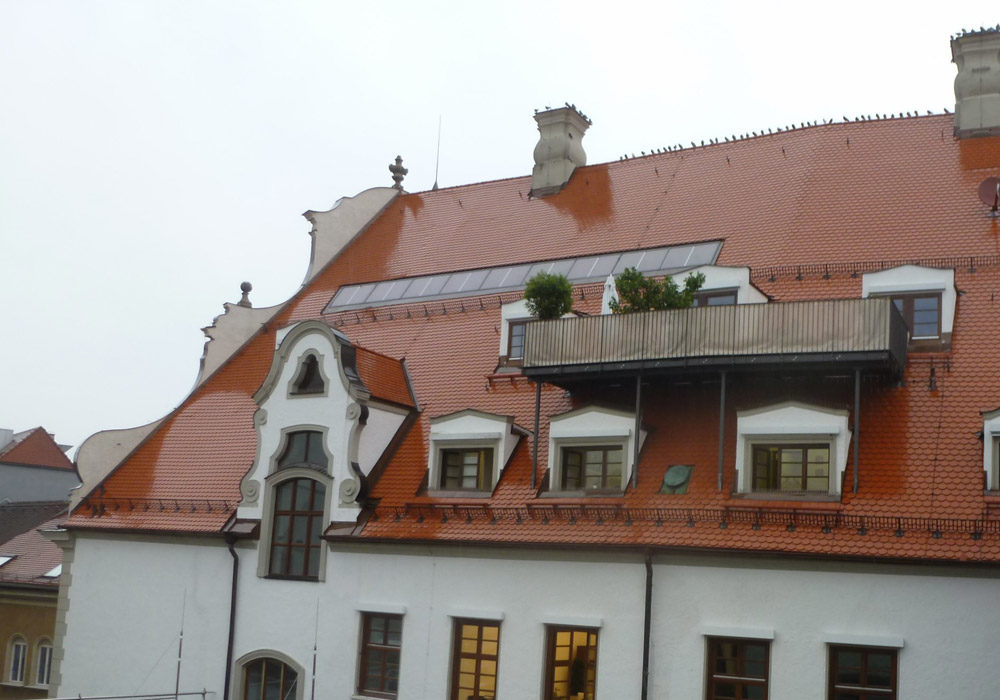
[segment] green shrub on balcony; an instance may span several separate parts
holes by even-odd
[[[682,288],[670,277],[659,280],[645,277],[635,268],[628,268],[615,278],[619,299],[610,301],[610,307],[613,313],[626,313],[656,310],[686,308],[692,305],[695,294],[705,282],[705,277],[702,273],[690,274],[686,278]]]
[[[527,307],[530,313],[540,320],[558,319],[572,310],[572,285],[566,276],[559,274],[552,274],[541,272],[530,279],[527,283],[525,290],[525,299]]]

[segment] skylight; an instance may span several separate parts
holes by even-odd
[[[603,280],[610,274],[618,274],[629,267],[634,267],[647,276],[674,274],[685,269],[714,263],[722,246],[721,240],[701,243],[628,251],[498,267],[486,268],[344,286],[339,289],[325,309],[324,313],[364,307],[379,306],[454,297],[486,295],[523,288],[528,280],[539,272],[560,273],[565,275],[575,284]]]
[[[61,574],[62,565],[60,564],[50,570],[46,573],[41,576],[44,578],[55,578],[60,576]]]

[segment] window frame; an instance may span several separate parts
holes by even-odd
[[[940,340],[942,336],[942,316],[943,312],[942,301],[942,292],[938,290],[929,290],[926,291],[888,292],[881,294],[873,294],[872,297],[886,297],[890,299],[904,318],[911,341],[933,341]],[[934,298],[936,302],[936,326],[934,335],[917,335],[914,330],[915,301],[919,299],[929,299]]]
[[[748,686],[763,688],[762,700],[767,700],[769,688],[770,666],[770,651],[771,639],[745,637],[707,636],[706,641],[706,673],[705,696],[706,700],[714,700],[718,697],[715,692],[716,683],[730,683],[738,686],[737,700],[746,697],[741,690]],[[745,674],[746,654],[746,646],[750,644],[764,646],[764,676],[750,676]],[[720,658],[732,658],[737,661],[740,667],[737,674],[719,673],[715,671],[716,663]],[[733,657],[722,657],[717,653],[719,644],[730,643],[738,645],[737,655]]]
[[[625,474],[627,467],[626,443],[613,441],[595,444],[588,443],[572,444],[560,444],[558,457],[560,468],[560,491],[573,492],[581,491],[588,494],[613,494],[623,492],[627,484]],[[588,476],[586,472],[587,463],[587,452],[602,452],[601,471],[601,485],[595,488],[588,488],[586,484]],[[619,469],[618,479],[619,487],[608,486],[608,452],[617,451],[621,452],[621,458],[618,463]],[[579,483],[573,486],[568,483],[568,459],[569,455],[580,455],[579,474],[577,478]]]
[[[786,442],[780,441],[772,442],[752,440],[750,444],[751,472],[752,493],[765,494],[813,495],[820,494],[825,495],[830,493],[831,461],[833,450],[829,441],[796,442]],[[808,488],[809,474],[809,452],[816,449],[822,449],[827,451],[825,486],[822,490]],[[785,479],[781,468],[785,463],[780,455],[786,450],[800,450],[802,454],[799,463],[800,471],[799,476],[800,488],[787,490],[782,487],[782,483]],[[764,475],[767,480],[776,482],[773,488],[761,488],[757,486],[759,480],[757,454],[763,450],[779,450],[779,457],[776,464],[767,464],[768,471],[774,470],[773,474]]]
[[[836,700],[838,691],[842,692],[847,691],[851,696],[856,696],[861,700],[896,700],[898,692],[898,648],[847,644],[828,644],[828,672],[827,695],[828,700]],[[868,658],[870,654],[885,654],[891,656],[891,686],[872,686],[867,683]],[[837,677],[840,666],[837,662],[837,652],[856,652],[862,655],[861,665],[858,672],[862,677],[862,682],[855,685],[849,684],[837,683]]]
[[[507,332],[506,353],[504,356],[504,364],[507,366],[521,366],[523,362],[524,356],[526,332],[526,327],[531,318],[513,318],[506,321],[507,327]],[[519,329],[518,333],[520,341],[520,354],[514,354],[514,349],[515,329]]]
[[[283,479],[272,484],[270,500],[271,510],[269,520],[270,528],[267,534],[267,555],[265,565],[266,576],[270,578],[313,581],[322,580],[323,576],[325,546],[322,536],[325,526],[327,507],[330,489],[328,484],[310,475],[290,474],[288,478]],[[310,510],[299,510],[295,508],[298,491],[298,482],[310,481]],[[295,544],[292,539],[294,524],[294,517],[306,516],[306,539],[304,544]],[[303,573],[288,573],[291,568],[291,553],[294,548],[305,548],[305,554],[302,564]],[[278,533],[277,520],[280,516],[289,517],[288,542],[275,542]],[[288,549],[285,560],[284,571],[275,572],[274,554],[276,545]],[[281,490],[286,487],[292,488],[291,507],[287,509],[279,509],[278,501]],[[312,544],[315,518],[319,516],[319,531],[316,537],[317,544]],[[309,573],[312,554],[316,556],[316,575]],[[320,497],[320,509],[315,508],[317,487],[324,489]]]
[[[496,462],[496,449],[492,446],[466,445],[440,446],[438,456],[440,467],[437,488],[443,491],[451,491],[479,493],[492,492],[495,481],[494,471]],[[478,454],[476,481],[475,486],[465,486],[461,485],[464,480],[465,455],[473,453]],[[448,485],[448,473],[451,466],[457,466],[459,470],[458,479],[460,485]],[[448,459],[449,455],[459,455],[459,463],[455,465],[448,465]]]
[[[300,467],[310,469],[325,474],[330,472],[332,461],[332,457],[326,446],[326,431],[307,427],[298,427],[287,430],[282,433],[278,451],[274,459],[274,471],[281,471]],[[293,440],[297,435],[305,435],[306,447],[304,454],[306,461],[283,461],[291,448]],[[326,463],[312,462],[308,461],[311,451],[311,446],[318,446]]]
[[[26,638],[21,635],[15,634],[11,638],[8,644],[8,649],[7,661],[5,671],[5,681],[10,684],[25,685],[25,676],[27,665],[28,646]]]
[[[399,614],[374,612],[361,612],[361,639],[359,644],[358,675],[356,686],[357,695],[364,696],[393,699],[397,697],[398,692],[402,642],[402,625],[403,615]],[[379,675],[380,681],[380,688],[370,688],[365,686],[367,679],[370,660],[372,651],[380,651],[383,655],[382,667]],[[386,672],[386,660],[391,654],[395,654],[396,664],[396,690],[392,691],[385,688],[388,678]],[[381,643],[371,641],[372,621],[379,617],[384,620],[384,630],[383,639]],[[388,641],[389,624],[394,621],[399,621],[399,644],[393,645]]]
[[[468,700],[495,700],[498,693],[499,667],[499,652],[501,632],[501,621],[470,618],[454,618],[452,640],[452,664],[449,696],[450,700],[459,700],[461,688],[459,684],[462,676],[462,659],[471,659],[475,661],[475,678],[472,694],[468,696]],[[462,650],[463,626],[474,626],[478,628],[475,653],[468,653]],[[481,676],[488,678],[490,674],[481,672],[483,661],[494,663],[493,686],[492,694],[484,695],[480,685]],[[491,655],[482,652],[484,642],[490,642],[494,640],[485,640],[483,632],[486,627],[496,628],[496,653]]]
[[[256,664],[264,664],[262,679],[266,679],[267,663],[279,664],[282,672],[281,689],[281,695],[283,699],[289,697],[288,692],[293,690],[292,700],[301,700],[303,695],[304,677],[303,669],[282,654],[266,651],[253,653],[237,661],[239,686],[233,696],[238,700],[265,700],[265,684],[261,684],[261,695],[257,697],[248,696],[248,674],[250,667]],[[294,685],[286,688],[285,681],[285,674],[289,671],[295,675],[293,681]]]
[[[50,684],[52,661],[54,650],[52,642],[45,637],[36,643],[35,647],[34,672],[35,678],[34,685],[37,687],[46,687]]]
[[[328,392],[329,380],[323,369],[322,357],[316,352],[312,350],[308,350],[300,356],[295,370],[289,383],[287,392],[289,397],[309,397],[326,396]],[[314,367],[314,373],[313,382],[318,382],[319,386],[305,390],[301,387],[306,380],[306,375],[311,371],[310,366]]]
[[[563,625],[546,625],[546,655],[544,672],[545,676],[544,696],[545,700],[557,700],[560,696],[555,695],[556,671],[557,666],[565,665],[570,668],[569,675],[572,676],[572,667],[574,659],[563,664],[556,659],[556,652],[559,633],[570,632],[570,656],[573,648],[572,639],[575,634],[580,633],[588,635],[585,647],[586,653],[585,677],[584,700],[592,700],[596,697],[597,679],[597,667],[599,647],[599,628],[594,627]],[[570,694],[565,697],[576,698],[575,694]],[[593,644],[590,643],[593,636]]]
[[[710,306],[718,306],[737,305],[739,302],[739,287],[733,287],[731,288],[703,289],[695,292],[692,298],[692,308],[700,308]],[[709,300],[722,297],[732,298],[732,302],[723,304],[711,304]]]

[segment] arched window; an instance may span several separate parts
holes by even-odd
[[[23,637],[15,635],[11,640],[9,645],[7,671],[7,681],[11,683],[23,684],[25,681],[25,672],[27,652],[27,643]]]
[[[297,478],[282,482],[275,487],[274,516],[272,530],[269,575],[298,578],[317,578],[319,573],[325,497],[325,486],[316,480],[308,478]]]
[[[298,674],[292,667],[276,659],[264,657],[253,660],[243,665],[243,672],[242,683],[243,687],[242,700],[295,700],[297,693]]]
[[[35,684],[39,686],[48,686],[50,681],[52,658],[53,648],[50,640],[45,639],[41,639],[36,646],[34,667],[35,669]]]
[[[315,469],[325,472],[329,465],[329,460],[323,446],[323,435],[318,431],[297,431],[286,434],[286,447],[276,462],[279,469],[301,466]]]
[[[317,357],[312,354],[308,354],[301,362],[298,372],[293,382],[291,393],[295,395],[322,394],[325,390],[325,383],[319,367],[319,363]]]

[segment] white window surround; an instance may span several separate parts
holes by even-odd
[[[851,633],[825,633],[822,638],[825,643],[835,645],[892,648],[901,649],[905,647],[904,638],[897,636],[874,635]]]
[[[303,700],[305,687],[307,679],[304,667],[297,663],[286,654],[273,650],[256,650],[241,657],[234,662],[234,670],[231,697],[235,700],[243,698],[245,694],[244,683],[244,666],[260,659],[271,659],[282,663],[291,668],[296,674],[295,696],[285,700]]]
[[[603,626],[603,619],[598,617],[573,616],[555,615],[545,615],[541,621],[542,625],[547,626],[572,627],[598,629]]]
[[[829,495],[840,495],[843,472],[846,466],[851,434],[848,428],[848,411],[832,409],[795,402],[785,402],[761,408],[737,412],[737,438],[736,453],[737,491],[746,494],[753,493],[752,474],[752,445],[759,443],[775,444],[808,442],[827,443],[830,447]]]
[[[450,607],[447,610],[446,615],[451,618],[460,619],[481,620],[485,621],[502,622],[504,619],[504,612],[497,610],[487,610],[470,608]]]
[[[634,440],[635,414],[601,407],[588,406],[550,418],[548,462],[549,492],[561,492],[562,475],[561,452],[563,447],[610,445],[621,445],[624,453],[623,457],[622,492],[628,486],[634,467]],[[640,450],[646,436],[646,431],[640,430]]]
[[[740,627],[729,626],[701,625],[698,630],[699,634],[706,637],[721,637],[771,640],[775,640],[775,632],[773,628]]]
[[[321,434],[321,445],[328,462],[325,472],[321,472],[315,469],[308,469],[314,474],[324,473],[329,476],[334,473],[335,457],[330,448],[329,442],[328,427],[317,424],[301,424],[284,427],[280,430],[280,437],[278,441],[278,449],[270,457],[267,480],[279,471],[283,473],[290,471],[293,467],[279,469],[278,464],[279,459],[286,449],[290,433],[301,432],[315,432]]]
[[[442,470],[441,455],[443,449],[480,448],[493,449],[492,482],[490,490],[496,487],[502,472],[517,444],[520,437],[514,429],[513,417],[486,413],[472,409],[468,409],[431,419],[430,446],[428,454],[428,491],[443,491],[440,486]]]
[[[1000,486],[1000,444],[1000,408],[993,411],[983,413],[983,468],[985,473],[987,490],[997,490]]]
[[[675,283],[682,287],[686,278],[690,275],[698,273],[704,274],[705,281],[698,293],[735,289],[737,293],[737,304],[768,303],[768,297],[751,284],[750,277],[750,268],[745,266],[726,266],[704,265],[672,276]]]
[[[357,605],[356,610],[360,613],[368,613],[405,616],[407,609],[405,605],[389,603],[368,603],[362,602]]]
[[[528,309],[526,300],[522,299],[501,305],[501,318],[499,352],[499,356],[506,356],[507,354],[509,339],[509,326],[511,321],[527,321],[534,320],[534,317]],[[573,313],[568,313],[563,318],[575,317]]]
[[[862,274],[862,297],[881,296],[904,293],[933,292],[941,292],[941,316],[940,323],[942,335],[952,334],[956,306],[957,294],[954,281],[954,269],[943,269],[931,268],[914,265],[904,265],[876,272]]]

